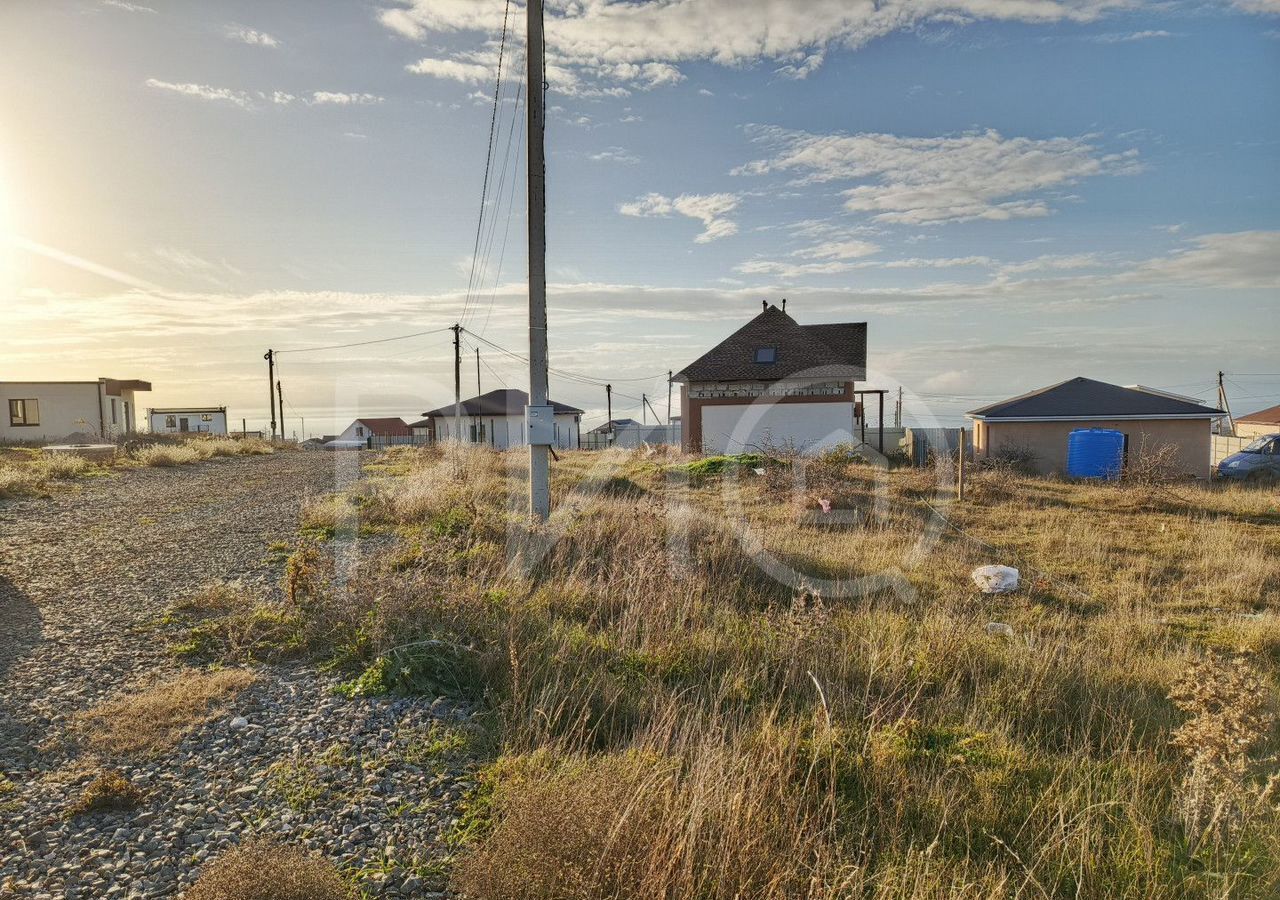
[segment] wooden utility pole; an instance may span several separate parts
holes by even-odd
[[[543,0],[527,0],[526,82],[528,187],[527,191],[528,231],[530,407],[545,407],[548,402],[548,346],[546,301],[545,242],[545,88],[543,16]],[[535,521],[544,521],[550,514],[549,444],[535,443],[532,434],[529,442],[530,482],[530,516]]]
[[[271,437],[273,441],[275,440],[277,423],[276,416],[276,393],[274,389],[275,382],[274,371],[274,353],[272,349],[268,349],[263,358],[268,362],[269,389]]]
[[[477,392],[477,397],[481,395],[482,391],[481,387],[480,352],[479,347],[475,348],[476,364]]]
[[[276,380],[276,388],[278,399],[278,403],[280,426],[280,438],[283,442],[285,436],[284,417],[283,412],[284,404],[282,392],[282,386],[280,380]]]
[[[458,442],[462,441],[461,432],[460,365],[460,339],[461,325],[456,323],[450,328],[454,333],[454,346],[455,358],[454,362],[455,388],[454,420],[453,424],[454,440]]]
[[[962,426],[959,430],[959,451],[957,477],[957,499],[962,501],[964,498],[965,476],[965,455],[966,429]]]

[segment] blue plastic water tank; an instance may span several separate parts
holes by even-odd
[[[1120,431],[1096,428],[1071,430],[1068,440],[1067,476],[1081,478],[1114,479],[1119,477],[1123,466],[1125,435]]]

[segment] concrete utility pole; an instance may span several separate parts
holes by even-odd
[[[606,439],[607,443],[612,443],[613,439],[614,429],[612,413],[612,402],[611,398],[612,390],[611,384],[606,384],[607,420],[607,424]]]
[[[1235,430],[1234,420],[1230,408],[1224,384],[1225,375],[1223,371],[1218,371],[1218,396],[1219,408],[1227,412],[1226,421],[1227,432],[1222,432],[1221,423],[1219,429],[1220,433],[1235,436]]]
[[[271,436],[273,441],[275,440],[277,423],[276,418],[276,393],[274,389],[275,382],[274,371],[274,353],[272,349],[268,349],[263,358],[268,362],[269,397],[271,413],[270,418]]]
[[[672,392],[672,383],[673,373],[670,369],[668,372],[668,389],[667,408],[666,423],[669,428],[671,424]]]
[[[647,425],[647,413],[645,408],[647,404],[647,399],[646,394],[642,393],[641,403],[642,419],[642,424]]]
[[[901,384],[898,389],[898,395],[895,410],[895,428],[902,428],[903,399],[903,389]]]
[[[480,356],[480,350],[478,346],[475,350],[476,362],[477,394],[479,397],[482,393],[481,383]]]
[[[530,407],[546,407],[548,403],[548,355],[545,260],[545,113],[544,108],[545,94],[543,0],[527,0],[527,70],[526,75],[527,95],[528,231]],[[530,470],[530,515],[534,521],[544,521],[550,514],[549,443],[534,443],[546,439],[544,435],[535,435],[530,427],[529,454]]]
[[[456,323],[450,328],[454,333],[454,344],[455,358],[454,362],[455,388],[454,420],[453,427],[455,441],[461,442],[461,411],[460,388],[460,337],[461,325]]]
[[[283,411],[284,406],[281,382],[277,380],[276,385],[278,400],[278,404],[280,424],[280,437],[282,441],[285,439],[284,418]]]

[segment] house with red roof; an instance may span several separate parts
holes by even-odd
[[[1280,404],[1235,419],[1235,435],[1239,437],[1256,437],[1280,433]]]
[[[409,438],[413,435],[410,426],[400,417],[362,417],[354,420],[334,441],[339,442],[364,442],[371,437],[396,438]]]

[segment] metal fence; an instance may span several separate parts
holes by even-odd
[[[406,446],[425,446],[431,443],[430,437],[426,435],[396,436],[382,436],[370,435],[365,440],[366,448],[372,450],[384,450],[391,447]]]
[[[641,424],[616,426],[613,434],[592,432],[581,435],[581,449],[599,450],[611,447],[636,448],[646,444],[669,444],[678,446],[681,441],[681,423],[676,422],[668,425],[645,425]]]
[[[1238,437],[1219,435],[1211,435],[1211,465],[1216,466],[1225,458],[1241,450],[1255,438],[1249,437]]]
[[[966,458],[972,459],[972,444],[969,438],[970,430],[958,428],[907,428],[902,442],[913,465],[920,468],[928,464],[930,456],[942,455],[954,456],[961,445],[962,435]]]

